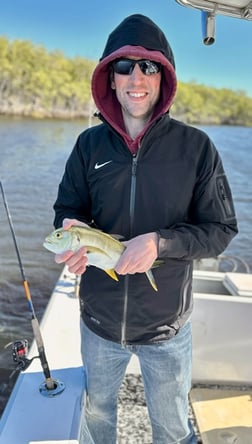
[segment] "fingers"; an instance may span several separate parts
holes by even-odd
[[[59,254],[55,254],[55,262],[59,264],[65,262],[70,258],[73,256],[74,252],[70,250],[68,250],[64,252]]]
[[[150,258],[145,256],[143,257],[134,258],[129,252],[125,251],[118,262],[118,263],[115,268],[116,273],[123,275],[130,274],[141,273],[145,272],[150,269],[155,259]]]
[[[153,232],[138,236],[124,243],[126,249],[122,255],[115,268],[115,271],[119,274],[125,275],[126,274],[133,274],[138,272],[140,273],[145,272],[150,269],[157,256],[157,234]]]
[[[86,270],[86,268],[88,260],[86,254],[86,249],[85,247],[81,247],[77,252],[74,252],[69,250],[64,252],[65,253],[57,254],[55,256],[55,261],[58,263],[63,263],[63,262],[67,265],[70,272],[79,275],[83,274]]]
[[[72,226],[88,226],[87,224],[76,219],[65,218],[63,221],[62,226],[65,230],[69,229]]]
[[[79,275],[83,274],[86,270],[87,262],[88,260],[86,256],[86,248],[82,247],[76,252],[68,250],[60,254],[55,254],[55,262],[60,264],[61,263],[65,263],[67,266],[70,272]],[[66,230],[73,226],[88,226],[88,225],[76,219],[66,218],[62,222],[62,227]]]
[[[69,229],[73,224],[74,219],[70,219],[66,218],[63,220],[62,226],[65,230]]]

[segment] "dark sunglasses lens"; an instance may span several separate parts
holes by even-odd
[[[161,67],[159,63],[148,60],[138,60],[138,61],[127,59],[122,59],[114,62],[113,65],[114,71],[118,74],[126,75],[130,75],[132,72],[134,68],[135,64],[138,64],[143,74],[148,75],[156,74],[160,71]]]
[[[146,60],[139,62],[139,66],[140,66],[142,72],[146,75],[150,75],[158,73],[160,70],[160,64],[157,63],[152,61]]]
[[[121,59],[123,60],[117,60],[117,61],[113,63],[114,71],[118,74],[127,75],[131,74],[132,71],[134,66],[135,65],[133,61],[129,60],[125,60]]]

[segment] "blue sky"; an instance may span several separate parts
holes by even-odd
[[[216,41],[213,46],[207,47],[202,43],[200,11],[194,9],[182,7],[173,0],[109,0],[105,1],[97,0],[0,0],[0,35],[5,36],[12,40],[17,39],[31,40],[35,44],[44,46],[50,51],[56,49],[60,50],[68,57],[79,56],[97,60],[101,54],[108,35],[111,31],[123,18],[133,13],[141,13],[147,15],[159,25],[166,35],[174,51],[178,79],[185,82],[191,81],[216,87],[223,87],[246,91],[252,98],[252,58],[251,54],[252,32],[252,22],[228,17],[217,16],[216,23]]]

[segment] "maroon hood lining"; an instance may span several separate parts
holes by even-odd
[[[120,133],[129,147],[132,143],[132,141],[125,131],[125,129],[120,105],[116,97],[115,91],[111,89],[110,74],[110,70],[111,62],[116,59],[121,57],[132,56],[149,59],[161,63],[163,67],[162,72],[162,76],[160,98],[155,108],[155,111],[151,119],[144,130],[137,138],[138,140],[141,138],[153,121],[169,110],[174,98],[176,91],[177,81],[174,67],[160,51],[148,50],[140,46],[136,46],[126,45],[107,56],[97,65],[93,73],[91,85],[93,97],[98,110],[105,119],[114,129]]]

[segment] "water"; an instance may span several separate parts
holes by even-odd
[[[0,117],[0,177],[8,203],[25,272],[37,317],[41,318],[61,269],[60,265],[55,264],[52,254],[42,247],[43,238],[52,230],[53,216],[52,206],[56,197],[58,185],[61,178],[66,160],[78,135],[88,124],[84,121],[36,120],[29,119]],[[252,185],[251,181],[252,157],[252,128],[228,127],[204,127],[220,151],[233,192],[240,232],[225,253],[239,256],[249,264],[252,270],[252,250],[251,246],[252,228]],[[32,332],[30,318],[17,259],[3,203],[0,195],[0,384],[7,382],[9,374],[14,367],[12,360],[10,349],[4,349],[5,345],[16,339],[25,338],[32,340]],[[9,394],[9,390],[0,396],[0,414]]]
[[[40,320],[62,267],[54,263],[53,254],[43,248],[42,243],[44,238],[53,228],[53,213],[52,206],[56,197],[58,184],[63,172],[65,162],[78,134],[87,126],[87,121],[43,121],[27,119],[0,117],[0,179],[4,189],[16,235],[18,245],[26,277],[28,281],[32,299],[36,314]],[[16,339],[23,338],[33,339],[29,312],[22,282],[21,276],[4,206],[0,195],[0,385],[7,382],[9,374],[14,367],[10,349],[4,349],[5,345]],[[9,391],[3,394],[0,393],[0,413],[6,401]]]

